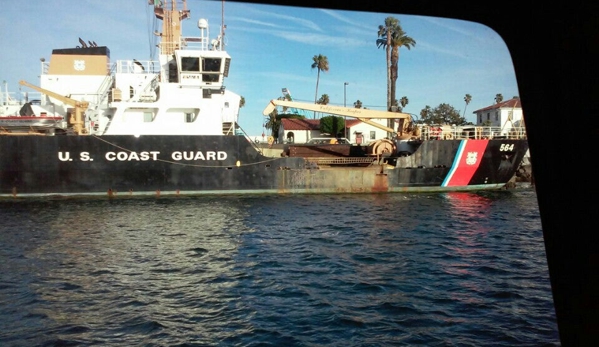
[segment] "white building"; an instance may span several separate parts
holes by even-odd
[[[505,134],[513,128],[517,128],[522,129],[524,126],[523,114],[520,99],[518,98],[515,98],[480,109],[473,112],[476,116],[477,121],[476,126],[487,126],[501,129],[501,134]]]
[[[305,119],[283,118],[281,121],[281,130],[279,132],[279,142],[303,144],[313,138],[328,137],[335,137],[328,134],[322,134],[320,131],[320,119]],[[373,141],[387,137],[387,132],[383,130],[355,119],[347,119],[346,124],[346,136],[339,137],[346,137],[352,144],[367,144]],[[372,121],[380,124],[386,126],[387,120],[372,119]]]

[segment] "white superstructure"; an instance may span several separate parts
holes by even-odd
[[[109,49],[80,41],[80,47],[53,50],[50,62],[43,61],[40,79],[40,100],[32,105],[34,115],[63,116],[67,119],[72,115],[75,101],[88,103],[83,116],[80,134],[111,135],[233,135],[237,126],[240,101],[240,96],[225,89],[224,80],[228,75],[231,58],[223,49],[222,33],[210,41],[207,21],[203,18],[198,21],[199,37],[185,37],[181,36],[181,20],[189,18],[186,1],[149,1],[157,18],[163,20],[163,29],[160,38],[158,61],[119,60],[111,63]],[[7,115],[19,115],[18,111],[5,109],[3,113]]]

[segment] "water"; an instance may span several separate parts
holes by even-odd
[[[559,343],[535,190],[525,189],[482,193],[352,195],[241,196],[124,199],[0,201],[0,345],[5,346],[365,346],[555,346]]]

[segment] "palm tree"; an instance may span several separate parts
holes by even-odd
[[[271,136],[276,139],[278,138],[278,133],[281,122],[280,118],[278,116],[278,112],[276,108],[268,115],[268,119],[264,125],[264,127],[270,131]]]
[[[327,105],[329,103],[330,99],[328,95],[329,94],[323,94],[319,100],[318,99],[317,104]]]
[[[503,101],[503,97],[502,94],[496,94],[496,95],[495,99],[496,103],[500,103]]]
[[[404,109],[405,107],[409,102],[408,98],[405,96],[404,96],[400,99],[400,103],[403,111],[403,107]]]
[[[313,62],[310,68],[314,69],[316,68],[318,72],[317,74],[317,78],[315,96],[315,103],[317,103],[317,99],[319,80],[320,73],[321,71],[328,72],[329,70],[329,65],[328,58],[326,57],[321,54],[317,55],[316,55],[312,58]]]
[[[396,18],[392,17],[387,17],[385,20],[384,25],[379,25],[378,30],[378,38],[376,42],[378,48],[385,47],[386,51],[387,77],[387,110],[390,110],[392,100],[390,91],[391,89],[391,45],[392,33],[399,28],[399,22]]]
[[[408,48],[409,51],[416,43],[414,39],[406,35],[406,33],[400,28],[400,30],[394,33],[391,43],[392,47],[391,56],[391,96],[394,100],[396,93],[396,83],[398,76],[398,68],[399,52],[399,48],[404,47]]]
[[[354,107],[358,109],[362,108],[362,103],[359,99],[355,102],[354,103]]]
[[[466,94],[464,98],[465,103],[465,107],[463,115],[464,118],[465,116],[465,114],[467,106],[468,106],[472,99],[472,96],[470,94]]]
[[[386,51],[387,67],[387,108],[389,111],[395,99],[396,87],[396,81],[398,76],[399,47],[406,47],[409,49],[415,45],[416,41],[412,38],[406,35],[399,22],[399,20],[393,17],[386,17],[384,25],[380,25],[378,29],[378,38],[376,42],[378,48],[385,47]]]
[[[241,108],[245,106],[245,98],[242,96],[241,95],[239,106],[239,108]]]

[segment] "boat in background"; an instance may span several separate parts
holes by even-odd
[[[391,136],[368,145],[336,144],[314,145],[291,145],[277,155],[269,156],[245,135],[237,123],[241,96],[225,88],[224,82],[229,73],[231,58],[224,49],[223,31],[214,39],[210,40],[207,20],[198,20],[199,37],[183,37],[180,23],[191,16],[185,1],[149,1],[157,18],[163,21],[158,61],[119,60],[111,63],[109,48],[80,40],[80,46],[53,50],[50,62],[43,61],[39,87],[24,81],[19,83],[40,93],[39,101],[16,103],[5,94],[0,110],[0,197],[76,196],[106,196],[286,193],[342,193],[460,191],[503,189],[514,176],[528,148],[525,132],[502,133],[480,127],[434,127],[415,124],[408,114],[274,100],[264,110],[266,115],[276,107],[291,107],[357,118],[363,122],[377,124],[376,119],[395,119],[393,128],[383,126]]]

